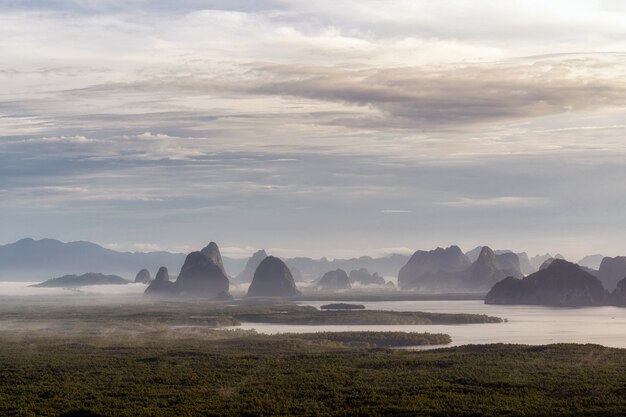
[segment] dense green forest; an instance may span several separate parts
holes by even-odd
[[[626,351],[591,345],[561,345],[539,346],[493,345],[459,347],[421,352],[350,346],[324,337],[288,335],[264,336],[242,331],[210,331],[200,334],[151,332],[141,336],[122,333],[84,339],[34,335],[5,339],[0,345],[0,415],[33,416],[83,415],[80,410],[103,416],[193,416],[226,415],[271,416],[275,415],[346,416],[350,415],[395,416],[429,415],[433,416],[516,415],[536,416],[563,415],[608,415],[623,416],[626,412]]]
[[[228,305],[189,301],[183,303],[157,300],[137,304],[70,302],[60,301],[33,304],[5,302],[0,304],[0,415],[15,416],[276,416],[356,416],[475,416],[626,415],[626,350],[590,345],[519,346],[511,345],[470,346],[420,351],[394,348],[399,347],[450,343],[449,335],[399,332],[357,332],[263,335],[250,330],[212,328],[221,325],[229,326],[252,315],[284,321],[352,317],[362,314],[369,320],[371,314],[389,320],[475,320],[474,315],[445,315],[425,313],[395,313],[389,316],[371,311],[322,312],[311,307],[264,304]]]
[[[191,301],[151,300],[145,303],[120,305],[113,307],[109,305],[71,305],[57,304],[20,306],[16,305],[0,306],[0,313],[5,320],[12,318],[25,321],[42,319],[58,321],[78,320],[82,323],[90,322],[97,323],[108,323],[112,320],[125,323],[130,322],[211,326],[215,327],[236,326],[243,322],[315,325],[329,324],[346,325],[413,325],[501,323],[501,318],[478,314],[460,314],[363,310],[339,310],[322,311],[310,306],[300,306],[292,304],[233,302],[229,304],[219,303],[208,303],[204,300]]]

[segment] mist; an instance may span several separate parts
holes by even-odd
[[[34,287],[30,286],[40,282],[20,282],[0,281],[0,297],[41,297],[45,298],[74,297],[80,296],[101,297],[142,296],[148,285],[139,283],[131,283],[124,285],[99,285],[87,286],[76,288],[52,288]]]

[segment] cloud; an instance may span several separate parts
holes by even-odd
[[[414,248],[454,243],[532,246],[545,253],[550,236],[560,236],[563,246],[572,241],[596,242],[608,249],[624,246],[616,238],[624,204],[624,121],[626,68],[624,55],[626,34],[624,2],[561,1],[545,2],[459,1],[317,1],[108,1],[31,0],[0,2],[0,87],[0,205],[0,227],[6,239],[34,235],[132,244],[146,242],[170,249],[207,241],[207,235],[240,254],[250,247],[284,248],[286,254],[353,255],[376,252],[381,246]]]
[[[84,91],[94,94],[131,93],[138,94],[165,93],[174,96],[218,95],[235,94],[242,98],[256,95],[268,97],[307,99],[317,102],[337,102],[346,106],[346,114],[329,119],[317,119],[318,124],[337,124],[355,128],[384,129],[394,128],[431,130],[463,127],[500,122],[508,122],[626,105],[626,58],[619,55],[609,55],[601,57],[566,55],[546,58],[531,58],[489,63],[378,69],[372,68],[348,69],[332,67],[297,65],[253,65],[242,79],[224,79],[198,74],[193,77],[164,76],[122,84],[107,84],[89,87]]]
[[[358,71],[321,68],[308,68],[276,66],[261,68],[258,85],[241,88],[249,93],[300,97],[319,100],[337,101],[359,106],[371,106],[379,110],[380,114],[369,120],[366,125],[414,128],[444,127],[541,117],[556,114],[626,105],[626,99],[626,61],[621,57],[602,59],[583,57],[558,57],[560,58],[519,60],[513,62],[467,65],[454,65],[444,68],[403,68]]]
[[[165,250],[157,244],[151,243],[109,243],[102,246],[117,251],[140,252],[145,252],[143,253],[152,252],[157,252]]]
[[[443,202],[440,204],[448,207],[469,208],[476,207],[483,208],[515,208],[534,207],[546,204],[547,200],[543,198],[531,197],[507,196],[500,196],[502,197],[482,198],[462,198],[452,201]]]
[[[43,288],[33,287],[29,286],[39,282],[0,282],[0,296],[55,297],[63,296],[67,297],[96,296],[104,297],[109,296],[135,296],[137,297],[142,296],[146,288],[146,284],[138,283],[130,283],[126,285],[100,285],[80,287],[76,289],[68,288]]]

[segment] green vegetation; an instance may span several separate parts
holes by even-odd
[[[264,313],[238,313],[233,316],[243,322],[284,324],[305,325],[431,325],[463,324],[492,323],[499,323],[503,322],[502,318],[476,314],[453,314],[418,312],[403,312],[370,310],[356,311],[302,311],[294,310],[286,314],[282,312]]]
[[[321,311],[311,306],[300,306],[293,304],[280,304],[245,302],[209,303],[203,300],[179,301],[149,300],[143,303],[119,305],[84,304],[16,305],[0,305],[0,316],[4,320],[16,319],[28,321],[39,320],[53,321],[57,325],[61,322],[79,322],[83,325],[98,326],[102,323],[114,319],[121,323],[151,325],[201,326],[215,327],[237,326],[242,322],[305,325],[411,325],[501,323],[503,320],[497,317],[474,314],[455,314],[416,312],[403,312],[368,310],[347,310]]]
[[[15,416],[239,416],[353,416],[423,416],[490,415],[494,416],[625,415],[626,408],[626,350],[587,345],[521,346],[507,345],[472,346],[424,351],[390,350],[380,346],[418,345],[449,342],[448,335],[381,332],[355,332],[304,334],[260,335],[253,331],[212,329],[201,324],[212,319],[234,319],[237,314],[294,315],[332,314],[308,307],[264,305],[233,306],[201,302],[169,303],[160,301],[137,305],[97,305],[93,303],[66,305],[61,301],[42,306],[5,302],[0,307],[0,415]]]
[[[131,343],[119,334],[83,340],[77,338],[28,336],[15,340],[4,337],[0,349],[0,415],[31,416],[56,416],[78,410],[85,410],[100,416],[275,416],[346,416],[350,415],[375,416],[431,416],[482,415],[499,416],[606,415],[623,416],[626,409],[625,381],[626,351],[590,345],[556,345],[535,347],[504,345],[475,346],[418,352],[352,347],[316,340],[311,336],[261,336],[250,333],[212,330],[198,335],[181,333],[147,334],[140,344]]]
[[[451,343],[452,339],[448,334],[439,334],[407,332],[350,331],[352,332],[326,332],[310,333],[290,335],[292,337],[303,340],[307,340],[316,342],[323,341],[329,341],[338,342],[348,346],[377,347],[403,347],[433,345],[445,345]]]
[[[337,303],[322,305],[319,309],[326,310],[361,310],[365,309],[365,306],[360,304]]]

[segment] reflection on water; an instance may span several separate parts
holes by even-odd
[[[259,332],[269,334],[290,332],[347,331],[373,330],[378,331],[411,331],[449,334],[454,341],[450,346],[469,344],[502,343],[535,344],[564,343],[591,343],[614,347],[626,348],[626,309],[613,307],[567,308],[555,308],[536,306],[502,306],[486,305],[481,301],[412,301],[366,302],[360,303],[373,310],[418,311],[449,313],[472,313],[496,316],[509,320],[505,323],[495,324],[440,325],[427,326],[423,325],[402,326],[398,325],[354,326],[332,325],[316,326],[244,323],[242,329],[255,329]],[[328,302],[304,302],[300,305],[310,305],[318,307]]]

